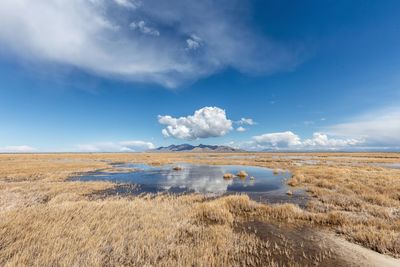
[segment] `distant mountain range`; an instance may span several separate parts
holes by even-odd
[[[210,145],[205,145],[201,144],[197,146],[195,146],[188,144],[182,144],[178,145],[172,145],[165,147],[159,147],[155,149],[151,150],[151,152],[242,152],[245,150],[237,149],[228,146]]]

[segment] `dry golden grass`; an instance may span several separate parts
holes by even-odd
[[[223,178],[229,180],[234,178],[234,175],[231,173],[225,173],[223,176]]]
[[[244,171],[241,171],[235,175],[238,177],[243,178],[247,178],[248,174]]]
[[[273,241],[259,233],[239,230],[240,226],[256,220],[264,224],[321,226],[336,231],[352,241],[385,254],[400,257],[400,170],[392,170],[375,167],[342,165],[353,162],[351,156],[357,163],[400,162],[400,154],[393,153],[355,154],[313,154],[313,156],[334,162],[328,165],[323,162],[316,165],[298,165],[298,159],[284,158],[295,154],[249,153],[228,155],[257,156],[252,158],[228,158],[227,154],[185,153],[151,154],[139,153],[135,154],[72,154],[0,155],[0,266],[164,266],[241,266],[245,265],[264,266],[299,266],[328,263],[327,259],[334,256],[330,251],[321,248],[304,250],[305,256],[297,254],[296,243],[290,245],[290,237]],[[306,211],[293,204],[276,205],[272,206],[255,203],[246,196],[232,196],[214,199],[207,199],[199,195],[179,196],[155,196],[124,198],[109,197],[98,199],[90,197],[95,193],[114,188],[114,184],[106,182],[73,182],[66,179],[82,172],[111,168],[111,162],[141,162],[156,165],[181,162],[192,162],[208,164],[237,164],[263,166],[275,169],[288,169],[294,174],[288,183],[293,186],[306,188],[311,197]],[[337,157],[347,157],[341,161]]]
[[[130,265],[139,266],[149,265],[168,266],[178,266],[201,265],[208,263],[213,266],[221,266],[230,263],[257,262],[258,255],[247,253],[248,249],[256,251],[260,244],[255,237],[236,232],[232,228],[233,216],[226,207],[225,200],[209,203],[202,203],[199,197],[157,197],[152,199],[138,198],[133,200],[119,199],[99,201],[64,201],[60,203],[52,203],[10,211],[0,215],[0,265],[11,266],[122,266]]]
[[[347,167],[305,166],[295,171],[293,178],[289,181],[289,185],[306,187],[308,192],[314,197],[309,201],[307,210],[314,215],[316,222],[330,226],[350,240],[377,251],[399,257],[400,253],[400,170],[393,170],[375,167]]]
[[[0,171],[1,175],[0,180],[16,182],[21,181],[35,181],[39,180],[62,181],[68,177],[78,173],[92,171],[101,168],[110,167],[104,162],[91,160],[82,155],[67,155],[69,154],[64,155],[60,154],[52,155],[30,154],[12,155],[2,154],[0,157]]]

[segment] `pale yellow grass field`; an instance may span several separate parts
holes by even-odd
[[[352,161],[351,156],[359,163],[400,162],[400,153],[344,154],[346,158],[341,161],[337,157],[342,154],[312,154],[335,162],[328,166],[322,160],[320,164],[298,166],[293,158],[276,158],[276,154],[228,154],[233,155],[255,155],[255,158],[226,158],[227,154],[201,154],[185,153],[141,154],[94,154],[0,155],[0,266],[122,266],[126,265],[141,266],[207,266],[246,265],[273,266],[285,264],[291,266],[317,263],[335,266],[340,260],[332,261],[336,254],[328,248],[304,249],[307,255],[298,257],[297,250],[288,237],[278,241],[261,238],[259,233],[240,230],[243,225],[256,221],[269,225],[308,227],[317,232],[324,229],[336,232],[351,241],[388,255],[400,257],[400,170],[391,170],[377,167],[341,165]],[[214,199],[207,199],[199,195],[179,196],[157,196],[124,198],[110,197],[99,199],[91,198],[92,194],[115,187],[111,182],[73,182],[66,179],[80,173],[109,167],[110,162],[142,162],[152,164],[187,162],[214,164],[243,164],[290,170],[294,174],[289,184],[307,189],[311,197],[305,210],[291,204],[273,206],[255,203],[244,196],[233,196]]]

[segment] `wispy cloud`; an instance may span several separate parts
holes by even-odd
[[[115,3],[123,7],[134,9],[135,9],[141,6],[141,1],[133,0],[114,0]]]
[[[191,38],[186,39],[187,47],[186,49],[189,50],[195,50],[199,49],[202,45],[202,39],[197,36],[193,34],[189,37]]]
[[[133,22],[130,24],[130,28],[133,30],[138,30],[144,34],[152,35],[154,36],[158,36],[160,35],[159,31],[148,26],[147,25],[145,22],[145,21],[142,20],[137,22]]]
[[[365,140],[365,145],[369,147],[400,147],[400,107],[389,107],[391,108],[386,108],[369,112],[361,115],[352,119],[347,122],[330,126],[326,128],[326,132],[327,132],[333,135],[342,136],[346,136],[354,138],[361,138]]]
[[[234,123],[237,123],[235,124],[242,125],[253,125],[257,124],[253,119],[249,118],[242,118]]]
[[[241,132],[245,132],[247,129],[241,126],[240,125],[237,129],[236,127],[236,131]]]
[[[144,141],[133,140],[133,141],[108,142],[104,142],[91,144],[85,144],[77,145],[75,149],[73,149],[74,151],[87,152],[134,152],[152,149],[156,148],[155,147],[153,143]]]
[[[162,134],[166,137],[173,137],[178,139],[193,140],[201,138],[218,137],[226,134],[232,130],[232,121],[226,117],[225,110],[215,107],[205,107],[193,112],[195,114],[184,117],[175,118],[168,115],[158,116],[158,120],[160,124],[167,125],[162,131]]]
[[[400,149],[400,108],[396,107],[389,107],[368,112],[355,117],[346,122],[333,125],[323,128],[321,132],[315,132],[311,138],[302,139],[300,136],[290,131],[273,133],[268,133],[253,137],[251,141],[245,142],[239,145],[245,148],[255,150],[350,150],[373,150]],[[320,119],[325,122],[325,117]]]
[[[7,51],[30,62],[53,63],[75,67],[99,75],[125,80],[158,83],[168,87],[175,87],[187,81],[194,80],[208,75],[226,67],[231,67],[243,72],[258,73],[269,73],[281,70],[290,69],[298,63],[296,52],[257,34],[248,23],[244,12],[247,8],[227,9],[226,6],[242,6],[248,4],[238,0],[214,1],[210,0],[196,1],[175,0],[171,1],[155,0],[142,1],[126,0],[107,1],[103,0],[60,0],[56,1],[38,0],[33,3],[29,0],[7,1],[0,2],[0,45]]]
[[[240,126],[236,128],[236,131],[240,132],[244,132],[248,129],[242,126],[252,126],[257,124],[253,119],[249,118],[241,118],[240,120],[233,122],[237,125],[239,125]]]
[[[37,151],[37,149],[33,147],[25,145],[20,145],[22,146],[8,146],[0,147],[0,153],[28,153]]]

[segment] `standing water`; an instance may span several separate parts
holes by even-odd
[[[237,165],[202,165],[182,163],[175,165],[152,166],[144,164],[120,164],[114,165],[116,171],[108,172],[94,172],[73,178],[73,180],[88,181],[110,181],[123,184],[135,184],[135,189],[133,194],[166,192],[167,193],[198,193],[217,196],[235,193],[247,193],[251,198],[265,202],[270,202],[272,196],[276,200],[271,202],[277,202],[287,197],[286,192],[287,188],[283,180],[290,177],[290,173],[283,171],[278,172],[268,168]],[[235,175],[242,171],[248,174],[246,177],[239,177]],[[224,179],[224,174],[232,173],[234,178]]]

